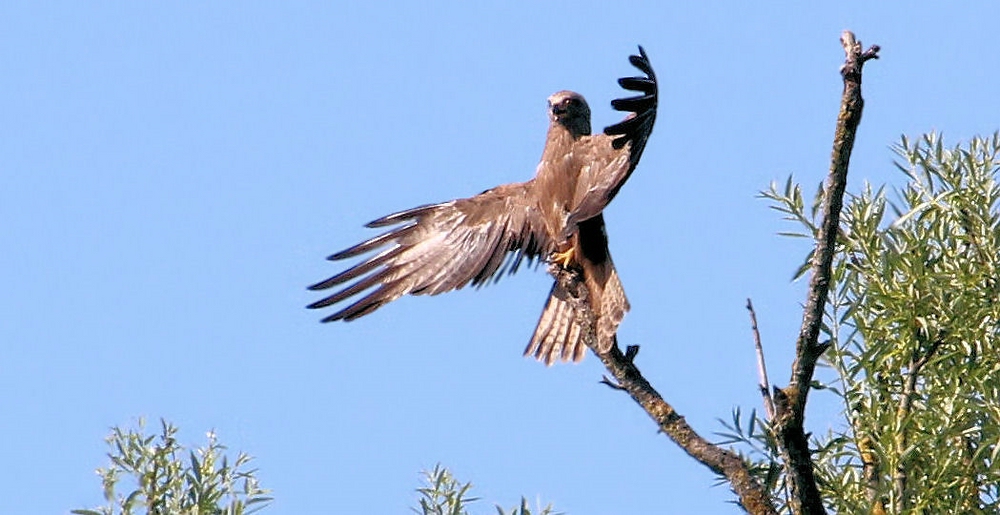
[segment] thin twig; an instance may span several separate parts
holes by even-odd
[[[643,376],[634,363],[634,359],[638,351],[638,346],[630,346],[624,355],[616,342],[607,353],[598,353],[593,329],[595,317],[586,299],[587,293],[585,284],[577,271],[553,267],[550,272],[570,294],[569,299],[579,316],[578,321],[585,322],[585,341],[606,367],[614,381],[605,376],[601,382],[616,390],[624,390],[642,407],[658,426],[660,432],[665,434],[691,456],[714,472],[726,477],[732,489],[738,496],[740,505],[749,513],[755,515],[776,515],[768,491],[750,472],[745,462],[735,453],[711,443],[696,432],[686,421],[651,385]]]
[[[774,407],[773,400],[770,393],[770,386],[767,373],[766,365],[756,315],[751,299],[748,297],[746,307],[749,313],[756,353],[759,379],[759,389],[762,397],[768,423],[774,420]]]
[[[829,342],[819,343],[818,339],[829,290],[832,266],[851,153],[864,104],[861,94],[862,66],[868,60],[878,58],[879,46],[873,46],[863,53],[861,44],[850,31],[843,31],[841,41],[847,56],[841,70],[844,86],[835,135],[830,170],[825,189],[821,223],[811,266],[812,274],[789,385],[776,398],[776,430],[780,450],[792,491],[790,502],[794,514],[826,514],[816,482],[807,438],[804,429],[804,415],[808,393],[818,359],[829,346]]]
[[[604,375],[599,383],[605,385],[614,390],[624,391],[626,389],[605,375]]]
[[[897,466],[894,474],[893,483],[895,491],[895,509],[898,514],[907,509],[907,475],[905,453],[909,443],[905,426],[905,420],[909,415],[913,399],[915,395],[917,382],[921,370],[928,362],[943,342],[943,338],[938,338],[933,342],[925,353],[918,359],[915,351],[910,361],[903,389],[897,410],[897,420],[900,421],[899,433],[896,440]]]
[[[874,448],[873,441],[870,437],[864,436],[858,440],[857,444],[863,467],[862,471],[866,486],[866,497],[870,506],[870,513],[873,515],[885,515],[885,506],[883,500],[878,497],[879,493],[880,477],[880,461]]]

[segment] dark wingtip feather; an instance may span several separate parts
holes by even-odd
[[[442,206],[448,203],[439,203],[420,206],[388,215],[372,221],[364,225],[369,228],[377,228],[400,223],[418,218],[429,212]]]
[[[376,236],[349,248],[338,252],[327,257],[328,260],[334,261],[357,256],[364,253],[378,249],[398,240],[417,229],[417,224],[413,224],[405,225]]]
[[[318,301],[313,302],[306,306],[307,309],[319,309],[324,307],[329,304],[324,303],[325,299],[325,298]],[[311,291],[314,287],[310,287]],[[326,320],[324,319],[324,321],[328,321]]]
[[[652,95],[643,95],[639,96],[616,99],[611,102],[612,107],[616,110],[621,111],[625,111],[639,113],[645,111],[656,98]]]
[[[312,291],[318,291],[326,289],[334,284],[329,279],[313,284],[307,287],[307,290]],[[309,308],[312,309],[312,305],[310,305]]]
[[[656,83],[647,77],[623,77],[618,79],[618,82],[621,87],[628,90],[643,92],[650,95],[654,94],[656,90]]]
[[[611,136],[620,136],[612,139],[612,147],[617,150],[622,148],[631,141],[641,138],[651,130],[655,118],[658,100],[658,88],[654,72],[643,47],[639,45],[639,55],[633,55],[629,57],[630,63],[641,71],[645,73],[646,77],[628,77],[620,78],[618,82],[626,90],[641,92],[641,95],[611,100],[611,105],[616,110],[630,113],[625,119],[618,123],[605,127],[604,134]],[[642,152],[640,148],[634,149]]]
[[[330,315],[328,316],[322,319],[321,318],[321,323],[328,323],[340,320],[343,318],[339,313],[334,313],[336,314]]]
[[[389,301],[385,299],[383,288],[378,289],[337,312],[324,318],[322,322],[328,322],[340,320],[347,322],[351,321],[371,313],[384,305]]]
[[[644,49],[641,45],[638,45],[639,55],[631,55],[629,58],[631,64],[645,73],[655,80],[655,75],[653,71],[647,55]]]
[[[624,134],[633,132],[648,122],[653,113],[645,111],[641,113],[632,113],[620,122],[607,127],[605,130],[605,134]]]
[[[342,320],[346,322],[351,321],[370,312],[380,306],[378,305],[373,306],[369,305],[363,309],[358,314],[359,309],[358,302],[322,319],[321,320],[322,323],[328,323]]]

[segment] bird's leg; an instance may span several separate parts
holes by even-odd
[[[559,265],[564,268],[570,268],[570,264],[573,260],[575,253],[575,246],[571,245],[566,250],[559,252],[554,252],[550,257],[550,262]]]
[[[557,265],[564,269],[569,269],[580,266],[576,260],[577,235],[573,232],[566,231],[561,237],[563,242],[558,243],[555,251],[551,253],[548,259],[549,263]]]

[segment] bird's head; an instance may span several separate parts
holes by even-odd
[[[589,135],[591,131],[590,122],[590,109],[582,95],[571,91],[561,91],[551,95],[548,100],[550,122],[562,125],[574,136]]]

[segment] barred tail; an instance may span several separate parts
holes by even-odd
[[[569,294],[558,281],[553,286],[533,336],[524,353],[550,365],[557,360],[579,362],[585,356],[587,348],[585,339],[594,332],[584,314],[575,308]]]
[[[598,351],[605,354],[616,342],[615,337],[619,326],[625,315],[629,311],[630,306],[617,272],[612,265],[602,291],[600,313],[597,325]]]

